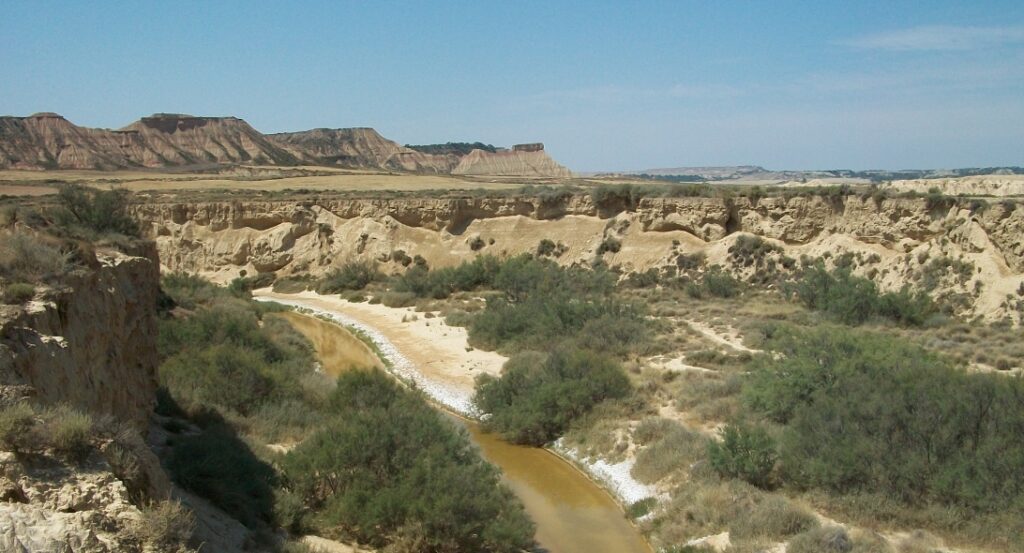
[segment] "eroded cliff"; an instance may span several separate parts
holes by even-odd
[[[633,206],[621,204],[596,205],[589,195],[551,197],[518,197],[441,199],[321,199],[300,201],[159,203],[136,206],[134,213],[157,244],[165,269],[201,272],[223,282],[244,273],[322,274],[350,258],[374,259],[393,272],[402,271],[400,250],[409,256],[420,255],[433,266],[451,265],[481,253],[504,255],[535,251],[541,239],[558,243],[559,263],[591,263],[599,256],[610,265],[633,271],[676,266],[679,256],[702,252],[710,264],[723,264],[748,279],[758,276],[728,252],[739,236],[757,235],[777,246],[777,257],[837,257],[847,252],[863,260],[856,270],[875,279],[883,288],[897,289],[905,284],[924,286],[939,295],[957,295],[964,314],[1019,321],[1024,265],[1024,209],[1008,201],[980,211],[953,204],[932,205],[927,199],[876,199],[856,197],[682,198],[644,198]],[[948,265],[954,261],[971,270],[952,275]],[[617,248],[601,248],[609,240],[617,242]]]

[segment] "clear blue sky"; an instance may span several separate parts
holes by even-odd
[[[22,115],[55,110],[79,125],[118,128],[154,111],[240,116],[265,133],[323,127],[372,126],[401,144],[480,140],[500,145],[541,140],[555,158],[577,171],[704,165],[760,164],[772,168],[932,168],[1024,164],[1024,1],[736,2],[557,2],[485,1],[463,2],[59,2],[2,0],[0,8],[0,114]]]

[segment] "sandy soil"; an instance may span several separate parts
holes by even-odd
[[[254,290],[254,296],[260,299],[279,301],[294,306],[339,313],[365,326],[378,331],[410,362],[427,383],[435,385],[440,395],[433,398],[460,411],[465,411],[464,406],[469,404],[476,375],[484,373],[498,375],[507,358],[499,354],[469,348],[466,328],[447,326],[442,318],[425,318],[426,313],[419,313],[410,308],[391,308],[380,304],[354,303],[332,296],[321,295],[311,291],[294,294],[278,294],[269,289]],[[453,394],[457,397],[448,398],[445,393]],[[449,403],[449,399],[455,401],[454,405]]]

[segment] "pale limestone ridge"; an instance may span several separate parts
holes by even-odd
[[[1024,305],[1019,291],[1024,283],[1024,208],[1001,204],[975,212],[963,207],[934,207],[924,198],[875,199],[852,196],[841,198],[805,197],[735,198],[644,198],[632,210],[619,206],[596,206],[589,196],[578,195],[557,200],[527,197],[444,199],[326,199],[298,203],[281,201],[185,203],[156,203],[136,206],[134,213],[157,244],[165,269],[203,273],[224,282],[241,273],[275,272],[278,276],[310,274],[319,276],[353,257],[377,261],[388,273],[404,270],[392,253],[399,250],[425,258],[433,266],[451,266],[480,254],[509,255],[535,251],[540,240],[548,239],[565,245],[559,264],[588,263],[596,260],[601,243],[612,237],[621,243],[620,251],[602,255],[607,264],[632,272],[674,266],[679,254],[705,253],[708,264],[721,263],[745,278],[755,278],[754,270],[730,259],[728,249],[743,234],[759,235],[782,250],[778,257],[826,256],[834,260],[847,251],[866,259],[857,274],[872,274],[882,289],[897,290],[933,259],[950,258],[973,264],[972,273],[957,281],[943,272],[936,293],[956,293],[971,298],[964,315],[1019,321]]]
[[[892,181],[889,186],[896,191],[905,192],[927,193],[933,189],[938,189],[941,194],[955,196],[959,195],[1004,197],[1011,196],[1024,196],[1024,175],[1003,175],[996,174],[989,175],[962,177],[917,179]]]

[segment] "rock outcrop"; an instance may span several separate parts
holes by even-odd
[[[521,197],[445,199],[326,199],[292,202],[153,203],[136,207],[136,216],[156,242],[165,268],[199,272],[225,282],[241,273],[322,274],[352,257],[378,261],[387,270],[402,271],[400,251],[425,258],[432,266],[452,265],[480,254],[508,255],[535,251],[541,239],[560,243],[559,263],[591,263],[600,254],[606,262],[632,272],[674,266],[678,255],[703,252],[709,263],[731,264],[728,248],[745,233],[765,238],[794,260],[803,255],[837,257],[846,252],[871,260],[857,270],[864,274],[871,273],[883,288],[896,289],[920,277],[934,259],[957,259],[973,267],[971,275],[956,282],[942,279],[937,293],[956,293],[969,298],[966,314],[1019,320],[1024,305],[1019,293],[1024,282],[1024,208],[1008,203],[973,212],[968,207],[929,206],[927,199],[891,199],[806,197],[749,199],[695,198],[646,198],[630,209],[595,205],[589,196],[576,195],[557,199]],[[601,244],[611,237],[621,244],[619,251],[599,254]]]
[[[0,384],[19,387],[44,404],[66,403],[78,409],[132,423],[139,429],[145,428],[155,400],[157,357],[156,350],[157,322],[155,309],[159,285],[158,260],[150,245],[149,256],[132,256],[113,251],[97,253],[98,268],[79,268],[64,278],[60,286],[46,292],[43,300],[30,302],[24,307],[0,306]]]
[[[367,168],[424,173],[448,174],[458,164],[458,157],[451,155],[432,155],[419,152],[382,137],[377,131],[371,128],[356,128],[330,129],[322,128],[307,131],[272,134],[268,138],[302,153],[307,160],[315,164],[337,166],[349,168]]]
[[[545,153],[542,145],[536,144],[532,148],[507,151],[488,152],[481,150],[474,150],[460,159],[458,164],[451,172],[458,175],[484,175],[507,176],[546,177],[569,177],[573,174],[567,169],[556,162]]]
[[[146,505],[171,498],[172,486],[158,459],[143,440],[156,399],[158,260],[152,243],[131,244],[132,255],[102,248],[91,258],[37,294],[35,300],[19,306],[0,306],[0,408],[8,409],[27,398],[31,400],[34,428],[27,428],[17,436],[5,436],[0,445],[0,551],[29,551],[43,553],[94,553],[141,552],[145,549],[135,533],[143,521]],[[85,441],[85,454],[72,456],[58,451],[59,438],[38,422],[55,416],[54,406],[66,406],[89,415],[86,431],[76,439]]]

